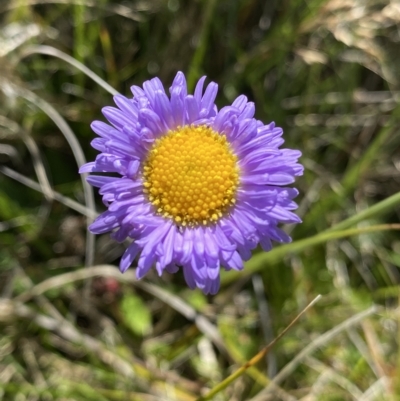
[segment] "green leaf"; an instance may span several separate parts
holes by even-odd
[[[134,294],[126,294],[123,298],[121,304],[121,309],[123,314],[123,318],[128,328],[137,335],[143,336],[149,333],[151,330],[152,323],[150,311],[142,299]]]

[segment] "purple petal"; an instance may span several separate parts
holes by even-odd
[[[134,241],[125,251],[121,259],[120,264],[120,271],[123,273],[131,266],[134,260],[138,254],[140,250],[140,248]]]
[[[127,115],[133,121],[137,121],[138,117],[138,112],[137,108],[132,102],[132,101],[125,97],[121,95],[118,95],[114,96],[114,101],[121,111]]]
[[[115,177],[101,176],[92,175],[87,177],[86,176],[86,181],[90,184],[95,187],[102,187],[102,186],[115,180],[117,179]]]

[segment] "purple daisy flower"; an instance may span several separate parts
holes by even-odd
[[[199,80],[193,95],[188,94],[185,77],[182,72],[178,72],[170,89],[170,98],[166,93],[160,80],[156,78],[144,82],[143,88],[132,86],[133,99],[118,95],[114,97],[117,108],[105,107],[102,112],[111,125],[98,121],[92,122],[92,129],[100,136],[92,141],[92,146],[101,152],[94,161],[81,166],[80,173],[116,173],[120,176],[90,175],[86,180],[99,189],[108,210],[101,214],[89,228],[95,235],[113,230],[112,237],[120,243],[129,237],[132,241],[121,258],[120,271],[125,272],[138,256],[136,274],[139,280],[154,266],[160,276],[164,271],[175,273],[180,267],[190,288],[198,287],[205,293],[216,294],[220,284],[220,268],[239,270],[243,269],[243,261],[251,258],[251,252],[259,243],[264,251],[271,250],[271,241],[288,242],[292,239],[276,226],[280,223],[298,223],[301,219],[291,211],[298,207],[292,199],[299,193],[296,189],[287,187],[304,171],[298,161],[301,151],[280,148],[284,141],[281,137],[284,131],[273,123],[266,125],[254,118],[255,105],[244,96],[239,96],[231,105],[218,110],[215,104],[218,86],[213,81],[203,90],[205,76]]]

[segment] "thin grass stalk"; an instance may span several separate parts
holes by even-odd
[[[207,41],[208,36],[210,29],[211,24],[217,2],[216,0],[208,0],[206,4],[206,8],[198,44],[195,51],[194,55],[188,70],[187,83],[189,92],[193,91],[195,81],[198,79],[201,73],[201,65],[205,56],[208,42]]]
[[[313,246],[325,243],[331,240],[340,239],[367,233],[392,230],[400,230],[400,224],[384,224],[382,225],[375,225],[367,227],[336,231],[326,231],[314,236],[275,248],[269,252],[255,254],[250,261],[247,262],[243,271],[239,272],[222,272],[221,281],[224,285],[236,280],[240,277],[248,276],[263,269],[267,266],[275,264],[285,257],[288,254],[301,252]]]
[[[256,364],[266,356],[272,347],[274,347],[277,342],[284,337],[287,332],[291,329],[306,312],[320,300],[321,296],[319,295],[305,307],[292,321],[279,335],[258,353],[249,361],[209,391],[206,395],[200,397],[195,401],[207,401],[213,399],[213,397],[222,391],[230,385],[234,381],[239,377],[244,374],[247,369],[252,366]]]
[[[256,396],[249,401],[262,401],[269,392],[273,390],[273,384],[279,384],[289,376],[303,360],[319,348],[325,345],[337,335],[345,330],[358,324],[368,317],[378,312],[378,306],[373,306],[359,313],[346,320],[317,338],[308,345],[281,370],[274,378],[269,385]]]
[[[113,96],[119,94],[113,87],[106,82],[99,76],[79,61],[65,53],[51,46],[41,45],[32,45],[23,49],[19,56],[21,60],[22,59],[31,55],[36,54],[42,54],[47,55],[58,58],[68,63],[82,72],[90,78],[95,82],[101,87],[108,92]]]
[[[42,110],[45,114],[49,116],[61,131],[71,148],[78,166],[81,166],[87,162],[81,147],[75,135],[65,120],[56,109],[43,99],[32,92],[9,82],[2,80],[0,84],[4,92],[11,92],[25,99],[29,102],[35,105]],[[95,236],[87,229],[86,238],[86,246],[85,265],[90,266],[93,264],[94,256]],[[95,212],[95,205],[93,189],[86,181],[86,176],[84,173],[81,177],[83,186],[86,206],[94,212]],[[92,219],[88,217],[87,220],[87,226],[91,223]]]
[[[74,200],[63,195],[55,191],[51,188],[48,189],[51,191],[51,195],[52,199],[56,200],[71,209],[76,211],[84,216],[88,217],[92,219],[96,218],[99,215],[96,212],[79,203]],[[28,177],[25,176],[12,169],[5,166],[0,166],[0,172],[5,175],[36,191],[43,193],[43,186]]]

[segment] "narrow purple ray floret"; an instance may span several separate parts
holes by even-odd
[[[92,128],[99,137],[92,141],[92,146],[100,152],[95,161],[81,166],[80,173],[117,173],[119,177],[103,175],[91,175],[86,178],[91,185],[98,187],[108,210],[101,214],[90,227],[90,231],[97,234],[113,231],[112,237],[120,243],[128,238],[132,241],[121,258],[120,269],[123,273],[137,260],[136,276],[140,279],[154,266],[160,276],[164,271],[175,273],[181,268],[189,288],[199,287],[204,293],[216,294],[220,284],[220,268],[239,270],[243,269],[243,261],[251,258],[251,252],[259,243],[264,251],[271,250],[271,241],[288,242],[292,239],[277,226],[281,223],[297,223],[301,220],[292,212],[297,206],[293,199],[299,192],[289,187],[304,170],[298,162],[301,151],[281,148],[283,130],[272,123],[266,125],[254,118],[254,104],[241,95],[230,105],[218,110],[214,102],[217,95],[218,84],[211,82],[203,92],[205,76],[198,81],[194,95],[188,94],[185,77],[182,72],[178,72],[167,95],[160,80],[156,78],[144,82],[143,88],[132,86],[133,99],[118,95],[113,98],[118,108],[105,107],[102,112],[111,125],[98,121],[92,122]]]

